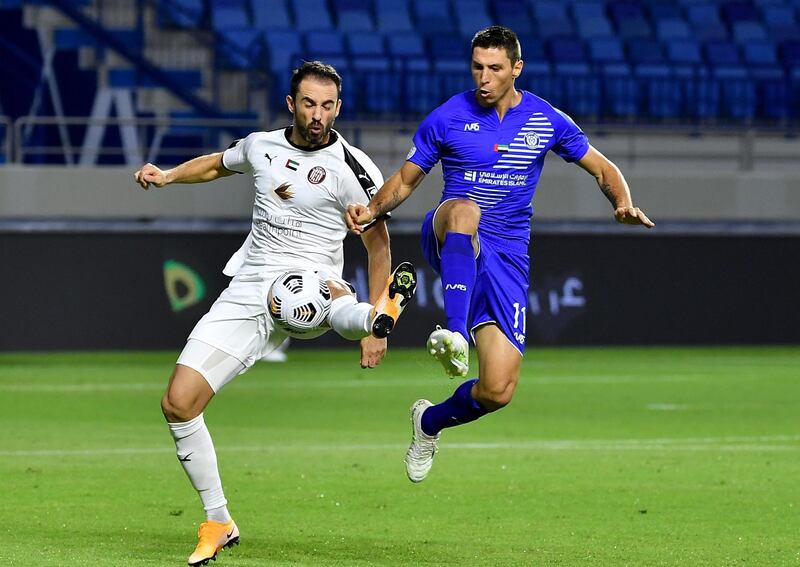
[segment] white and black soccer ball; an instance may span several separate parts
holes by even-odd
[[[330,310],[331,300],[331,293],[326,282],[319,277],[315,271],[298,269],[286,272],[277,278],[272,285],[268,294],[268,302],[269,312],[276,325],[292,337],[303,339],[309,339],[317,337],[325,333],[330,328],[324,325]]]

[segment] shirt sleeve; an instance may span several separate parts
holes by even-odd
[[[222,161],[223,167],[235,173],[244,173],[252,170],[248,157],[248,150],[250,145],[252,134],[245,138],[236,140],[223,152]]]
[[[560,130],[558,140],[552,148],[553,151],[568,162],[574,162],[579,160],[584,157],[589,148],[589,143],[588,138],[585,134],[568,115],[557,109],[555,109],[558,114],[561,118]]]
[[[384,179],[380,170],[368,156],[361,150],[352,146],[345,146],[345,161],[347,165],[343,169],[341,180],[341,188],[338,199],[343,210],[350,204],[368,204],[379,188],[383,185]]]
[[[441,155],[441,146],[444,140],[444,133],[446,128],[446,124],[441,111],[441,107],[439,107],[425,118],[419,127],[413,138],[413,145],[406,159],[411,162],[417,165],[427,175],[430,171],[439,160]]]

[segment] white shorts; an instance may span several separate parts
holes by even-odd
[[[268,312],[267,297],[272,283],[287,270],[236,275],[209,310],[198,322],[190,334],[187,343],[176,363],[192,368],[200,373],[216,393],[238,375],[244,373],[259,360],[280,346],[288,335],[275,325]],[[324,270],[320,270],[321,277],[347,283]],[[234,360],[221,360],[218,351],[225,353]]]

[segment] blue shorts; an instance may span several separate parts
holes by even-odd
[[[473,343],[475,329],[487,323],[495,323],[518,351],[524,354],[529,278],[529,260],[527,243],[514,240],[507,240],[482,232],[479,228],[478,235],[480,247],[477,259],[477,270],[475,286],[473,290],[468,318],[468,327],[473,335]],[[421,242],[423,255],[431,266],[437,273],[441,274],[440,246],[435,234],[433,221],[436,209],[427,212],[421,231]]]

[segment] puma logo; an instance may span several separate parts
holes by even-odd
[[[290,190],[291,184],[286,182],[278,186],[275,190],[275,192],[279,198],[285,201],[291,199],[295,194]]]
[[[275,157],[277,157],[277,155],[275,156],[271,156],[267,153],[263,156],[269,159],[270,166]]]

